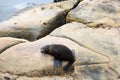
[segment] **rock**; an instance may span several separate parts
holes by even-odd
[[[70,77],[63,77],[57,76],[53,76],[51,77],[31,77],[33,78],[29,77],[21,77],[16,80],[75,80],[73,78],[69,76]]]
[[[0,53],[1,53],[11,47],[20,43],[29,42],[27,40],[14,38],[10,37],[1,37],[0,40]]]
[[[67,17],[67,21],[70,22],[75,21],[80,22],[86,24],[90,27],[119,27],[120,25],[120,13],[119,15],[120,8],[119,3],[120,1],[118,0],[98,0],[100,1],[96,0],[82,0],[84,1],[80,2],[78,6],[74,9],[68,13]]]
[[[84,0],[80,2],[82,0],[68,0],[60,2],[48,4],[25,8],[9,19],[2,22],[0,22],[0,80],[57,80],[112,80],[120,80],[120,27],[119,20],[120,22],[119,12],[120,9],[119,0]],[[75,61],[70,70],[66,73],[61,71],[60,75],[54,75],[53,64],[53,57],[49,55],[45,55],[41,54],[41,47],[51,44],[60,44],[64,45],[68,47],[75,52]],[[72,23],[66,23],[66,14],[67,16],[67,21]],[[64,61],[63,66],[67,63]],[[26,41],[28,40],[33,41],[33,42]],[[17,38],[11,38],[15,36]],[[21,37],[23,39],[17,39]],[[78,2],[80,4],[77,6]]]
[[[58,27],[66,23],[66,22],[65,18],[68,11],[74,7],[78,1],[77,0],[71,1],[66,1],[58,3],[54,3],[43,5],[37,6],[31,7],[33,8],[23,10],[14,16],[11,17],[11,18],[0,23],[0,37],[10,37],[8,36],[13,37],[22,38],[32,41],[42,37],[46,35],[51,32],[51,31],[57,27]]]
[[[67,38],[75,42],[85,48],[96,53],[104,56],[108,58],[109,60],[109,67],[116,72],[116,74],[120,75],[120,62],[119,64],[120,58],[119,59],[120,55],[120,33],[119,28],[110,28],[112,29],[104,28],[105,29],[101,28],[84,28],[86,26],[82,24],[78,25],[80,23],[70,23],[65,25],[64,25],[61,27],[53,31],[50,35],[54,36]],[[83,25],[83,28],[80,28],[82,27]]]
[[[77,66],[75,67],[78,80],[111,80],[116,79],[117,80],[117,78],[116,73],[115,73],[111,70],[110,70],[106,64],[98,64],[100,65],[96,64],[98,65],[94,64],[96,65],[89,65]]]
[[[17,80],[18,76],[6,73],[0,73],[0,80]]]
[[[45,36],[47,37],[41,39],[34,42],[24,43],[19,44],[10,48],[3,52],[0,56],[0,72],[13,74],[18,75],[31,76],[36,77],[34,76],[39,76],[48,75],[53,73],[53,58],[50,56],[46,56],[40,53],[40,48],[45,45],[48,44],[62,44],[67,46],[71,49],[74,49],[75,51],[76,60],[74,64],[75,65],[85,64],[100,63],[104,63],[108,62],[108,58],[105,57],[101,55],[84,48],[80,46],[72,41],[68,39],[56,37],[49,36]],[[91,59],[88,57],[92,57]]]

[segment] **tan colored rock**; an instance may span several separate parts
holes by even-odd
[[[68,13],[67,17],[67,21],[70,22],[75,21],[87,24],[90,27],[119,27],[120,25],[120,16],[119,11],[120,13],[120,7],[119,5],[120,1],[118,0],[98,0],[100,1],[96,0],[82,0],[84,1],[80,2],[78,6],[74,9]]]
[[[41,47],[47,44],[62,44],[67,46],[71,49],[74,49],[75,51],[76,60],[74,64],[75,65],[85,64],[100,63],[108,62],[108,58],[105,57],[80,46],[72,41],[68,39],[56,37],[46,36],[48,37],[46,37],[34,42],[22,43],[12,47],[0,55],[0,72],[8,73],[6,72],[8,72],[13,74],[29,76],[40,76],[44,74],[45,73],[49,73],[53,72],[53,58],[49,56],[46,56],[40,53],[40,51]],[[92,58],[89,58],[90,57]]]
[[[0,37],[0,53],[1,53],[7,49],[11,47],[20,43],[29,42],[27,40],[14,38],[10,37]]]
[[[36,6],[33,7],[29,9],[28,7],[28,9],[24,9],[20,12],[14,16],[11,17],[11,18],[0,23],[0,37],[10,37],[8,36],[13,37],[22,38],[32,41],[42,37],[46,35],[51,32],[51,31],[57,27],[61,26],[61,25],[65,24],[66,20],[65,20],[67,12],[75,6],[78,1],[77,0],[71,1],[66,1],[58,3],[53,3],[44,5]]]
[[[50,77],[21,77],[16,80],[75,80],[73,78],[69,76],[70,77],[66,77],[62,76],[64,77],[58,76],[54,76]]]
[[[119,59],[120,55],[120,33],[119,28],[113,28],[109,29],[105,28],[106,29],[100,28],[81,28],[82,26],[81,24],[76,26],[75,24],[77,23],[69,23],[71,24],[67,24],[55,30],[51,33],[52,36],[56,36],[63,37],[67,38],[75,42],[85,48],[97,53],[98,54],[105,56],[109,59],[109,67],[113,69],[116,73],[116,74],[120,75],[120,62],[119,64],[120,58]]]
[[[72,76],[68,75],[56,76],[58,75],[50,76],[46,76],[38,77],[34,76],[30,77],[26,76],[19,76],[7,73],[0,73],[0,80],[10,80],[8,79],[13,80],[56,80],[54,79],[61,80],[74,80],[74,78]]]
[[[0,73],[0,80],[17,80],[18,76],[16,75],[14,75],[6,73]]]
[[[77,76],[75,77],[79,79],[77,80],[115,80],[113,79],[117,80],[117,76],[116,73],[115,73],[111,70],[110,70],[106,64],[101,64],[97,65],[99,64],[96,64],[92,65],[87,65],[79,66],[75,66]]]

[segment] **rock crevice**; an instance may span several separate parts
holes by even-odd
[[[73,39],[69,37],[65,36],[56,36],[52,35],[50,36],[59,37],[66,38],[76,43],[80,46],[92,51],[105,57],[109,60],[108,62],[110,62],[110,59],[109,56],[107,56],[102,53],[100,53],[86,46],[82,44],[81,44]],[[106,63],[106,62],[105,61],[105,63]]]

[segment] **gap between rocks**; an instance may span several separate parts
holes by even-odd
[[[109,65],[108,63],[108,68],[115,73],[116,73],[116,76],[117,74],[119,79],[120,77],[120,76],[118,72],[116,70],[109,66]]]
[[[78,6],[79,4],[82,0],[81,1],[79,0],[78,1],[70,11]]]

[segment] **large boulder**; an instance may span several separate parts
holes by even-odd
[[[61,26],[61,25],[65,24],[66,20],[65,20],[67,12],[75,6],[78,2],[77,0],[71,0],[69,1],[65,1],[58,3],[54,3],[43,5],[36,6],[32,7],[29,7],[24,9],[20,12],[19,12],[14,16],[11,17],[11,18],[0,23],[0,37],[6,37],[4,36],[8,37],[10,36],[13,37],[22,38],[32,41],[42,37],[46,35],[51,32],[51,31],[57,27]]]
[[[10,37],[1,37],[0,40],[0,53],[1,53],[11,47],[20,43],[29,42],[27,40],[14,38]]]
[[[120,78],[120,42],[120,32],[119,23],[119,0],[85,0],[80,3],[76,8],[69,12],[68,16],[67,12],[76,6],[81,0],[66,0],[68,1],[63,1],[61,2],[48,4],[44,5],[36,6],[29,8],[24,9],[20,12],[19,12],[14,16],[7,20],[0,23],[0,76],[0,80],[57,80],[55,79],[62,80],[119,80]],[[65,45],[70,48],[70,49],[75,51],[75,61],[72,68],[72,72],[70,68],[68,72],[69,73],[62,73],[61,76],[53,75],[53,57],[49,55],[45,55],[41,53],[41,47],[42,47],[49,44],[60,44]],[[67,15],[67,21],[73,23],[68,23],[64,25],[63,25],[66,21],[65,19]],[[2,36],[8,36],[17,37],[17,38],[5,37],[1,37]],[[98,28],[89,28],[91,27],[100,27]],[[67,63],[65,62],[64,61],[63,66]],[[18,38],[24,38],[25,39],[16,39]],[[33,42],[26,41],[28,40],[33,41]],[[38,39],[38,38],[42,38],[38,40],[35,40]],[[74,74],[73,71],[73,66],[74,68]],[[72,22],[73,21],[78,21],[76,22]],[[83,23],[78,23],[78,22],[82,22]],[[50,31],[55,30],[52,32]],[[51,33],[48,35],[46,34]],[[81,24],[84,23],[86,24]]]
[[[46,37],[41,39],[34,42],[22,43],[12,47],[8,49],[1,54],[0,55],[0,72],[4,73],[8,73],[17,75],[32,76],[40,76],[45,74],[43,73],[49,73],[53,72],[53,57],[49,56],[42,55],[40,51],[41,47],[47,44],[62,44],[68,46],[71,50],[74,49],[75,51],[76,60],[74,64],[74,65],[87,64],[95,64],[93,63],[99,64],[108,62],[109,60],[108,58],[102,55],[95,53],[97,52],[90,51],[90,50],[80,46],[74,42],[70,40],[65,38],[61,38],[57,37],[48,36]]]
[[[120,16],[119,11],[120,13],[120,7],[119,5],[120,1],[118,0],[82,0],[84,1],[80,2],[78,6],[74,9],[68,13],[67,17],[67,21],[70,22],[75,21],[87,24],[90,27],[119,27],[120,25]]]
[[[94,52],[97,54],[103,55],[104,56],[108,58],[109,59],[108,63],[106,63],[110,69],[114,71],[114,72],[120,76],[120,62],[119,64],[120,58],[119,59],[120,55],[120,32],[119,28],[110,28],[112,29],[104,28],[86,28],[85,25],[82,27],[80,26],[84,25],[79,23],[74,22],[72,23],[71,23],[64,25],[61,27],[53,31],[50,35],[54,36],[67,38],[75,42],[81,46]],[[90,61],[89,59],[88,63]]]

